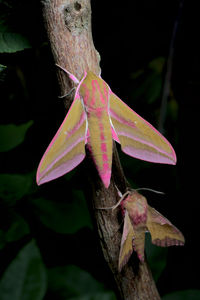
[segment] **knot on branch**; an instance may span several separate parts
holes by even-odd
[[[63,10],[65,24],[68,30],[74,35],[79,35],[83,30],[87,30],[90,23],[90,14],[91,14],[90,10],[91,10],[89,1],[87,0],[73,0],[64,6],[64,12]]]

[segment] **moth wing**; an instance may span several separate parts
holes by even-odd
[[[79,95],[77,94],[64,120],[56,134],[47,149],[42,158],[37,171],[37,184],[39,185],[57,178],[65,174],[70,171],[74,168],[84,159],[85,155],[85,147],[87,124],[86,114],[85,112]]]
[[[145,233],[146,229],[144,226],[143,228],[139,228],[136,230],[135,231],[135,235],[133,241],[133,246],[135,252],[136,250],[137,255],[140,260],[140,261],[144,262],[144,256],[145,240]]]
[[[184,245],[185,240],[184,237],[180,231],[166,218],[153,208],[149,206],[148,208],[148,212],[147,227],[151,235],[152,241],[152,243],[158,246],[164,247],[176,245]]]
[[[123,152],[133,157],[152,162],[160,163],[175,164],[176,162],[176,155],[172,147],[168,141],[149,123],[142,118],[136,113],[131,109],[121,100],[113,93],[110,90],[109,112],[113,128],[120,142]]]
[[[134,233],[132,225],[127,211],[125,212],[124,223],[123,232],[122,237],[120,250],[118,268],[120,272],[124,266],[128,261],[133,251],[133,239]]]

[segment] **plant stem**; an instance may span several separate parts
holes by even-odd
[[[173,60],[174,56],[175,42],[181,17],[183,8],[184,0],[180,0],[179,5],[178,12],[177,16],[175,20],[173,29],[172,36],[169,48],[169,53],[167,61],[165,78],[164,81],[162,97],[161,104],[159,120],[158,129],[161,133],[164,133],[164,125],[166,117],[167,107],[167,103],[170,92],[171,79],[172,75]]]

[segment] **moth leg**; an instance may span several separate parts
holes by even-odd
[[[60,98],[64,98],[68,96],[72,93],[72,91],[76,89],[76,87],[73,87],[69,92],[63,95],[57,97]]]
[[[128,191],[122,195],[121,193],[120,191],[120,193],[122,196],[121,197],[119,201],[113,206],[109,207],[96,207],[96,209],[104,210],[102,209],[106,210],[109,209],[113,210],[117,208],[121,203],[124,199],[124,198],[128,197],[126,196],[130,194],[130,192]]]

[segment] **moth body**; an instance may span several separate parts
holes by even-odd
[[[74,100],[62,124],[44,154],[39,165],[37,172],[37,183],[41,184],[57,178],[65,174],[77,166],[85,158],[85,143],[90,150],[99,174],[106,188],[110,185],[112,162],[112,151],[113,139],[121,144],[122,151],[131,156],[140,159],[152,162],[172,164],[176,164],[176,155],[171,145],[156,129],[132,110],[112,92],[106,82],[100,77],[89,71],[84,73],[83,79],[79,82],[75,76],[67,71],[69,77],[79,86],[77,86]]]
[[[140,261],[144,262],[145,234],[148,231],[151,235],[152,243],[158,246],[165,247],[176,245],[184,245],[185,240],[182,234],[171,222],[152,207],[148,205],[146,198],[137,192],[133,191],[128,193],[128,196],[122,201],[121,206],[125,212],[124,217],[124,225],[121,243],[119,258],[119,271],[126,264],[131,255],[134,249]]]
[[[97,76],[89,71],[85,79],[84,79],[80,88],[80,94],[83,99],[85,110],[87,115],[88,129],[88,138],[87,142],[98,171],[101,178],[105,186],[108,187],[110,183],[111,172],[112,158],[112,136],[111,127],[108,112],[109,87],[103,80],[99,80]]]

